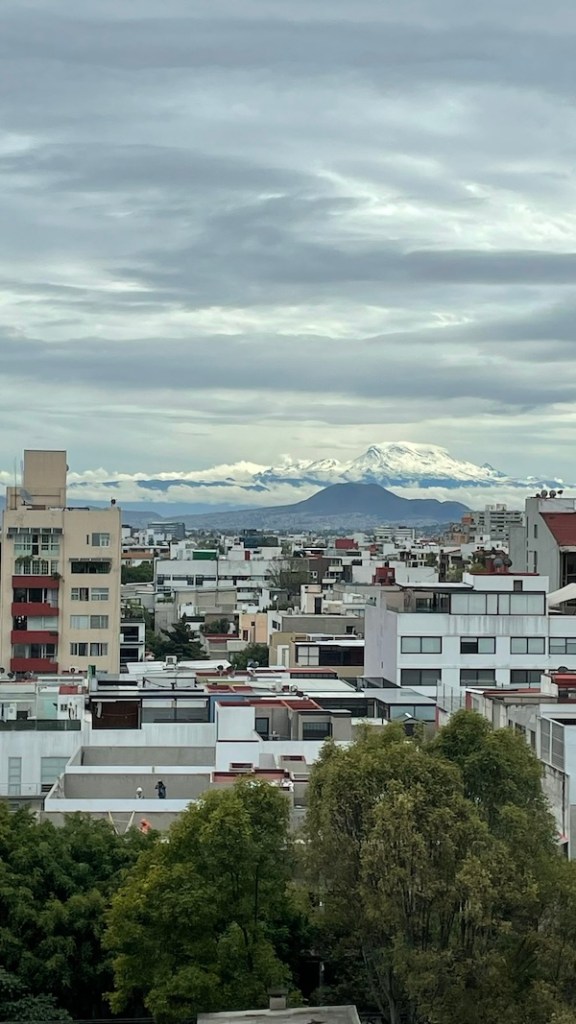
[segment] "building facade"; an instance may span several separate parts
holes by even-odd
[[[405,589],[402,608],[388,607],[386,588],[373,596],[367,604],[365,614],[365,675],[399,685],[447,693],[464,692],[466,687],[538,686],[542,672],[565,666],[576,671],[576,616],[551,613],[547,605],[548,579],[541,576],[484,573],[464,575],[463,582]]]
[[[25,451],[21,486],[8,487],[2,529],[2,557],[0,571],[0,659],[4,668],[18,676],[87,670],[92,664],[98,672],[118,672],[120,661],[120,586],[121,512],[115,504],[106,509],[68,508],[66,502],[67,455],[65,451]]]

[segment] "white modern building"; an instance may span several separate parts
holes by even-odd
[[[576,671],[576,616],[559,613],[549,608],[547,599],[548,581],[544,576],[502,573],[464,574],[463,583],[445,583],[424,587],[401,588],[403,599],[399,608],[388,607],[389,595],[384,587],[367,601],[365,615],[365,675],[374,679],[377,686],[382,680],[428,692],[435,690],[453,696],[469,686],[538,686],[542,672],[563,666]]]

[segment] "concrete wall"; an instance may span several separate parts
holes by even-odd
[[[8,782],[8,766],[10,758],[21,758],[21,794],[27,796],[40,793],[41,779],[41,762],[44,757],[70,758],[82,747],[82,731],[53,732],[49,731],[27,731],[21,732],[1,731],[0,736],[0,795],[5,796],[9,795]]]
[[[190,800],[198,797],[209,789],[211,776],[210,772],[200,773],[169,773],[161,769],[127,773],[119,772],[67,772],[64,776],[64,799],[108,799],[113,800],[134,798],[138,787],[142,788],[145,800],[156,798],[155,786],[159,779],[165,782],[168,799]]]
[[[151,747],[88,747],[83,749],[79,763],[85,766],[148,766],[152,765],[173,766],[184,766],[213,765],[215,761],[215,747],[211,746],[203,747]]]

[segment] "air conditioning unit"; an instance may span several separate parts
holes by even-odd
[[[167,668],[175,667],[177,664],[177,656],[173,655],[165,655],[164,667]]]
[[[69,673],[72,674],[76,674],[80,672],[81,671],[79,667],[75,666],[71,666],[69,669]]]

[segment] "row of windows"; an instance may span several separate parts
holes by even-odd
[[[74,642],[70,644],[70,655],[74,657],[102,657],[108,655],[108,644],[96,642]]]
[[[401,653],[406,654],[431,654],[442,653],[442,637],[430,637],[403,636],[401,640]],[[529,654],[542,655],[546,653],[546,637],[510,637],[510,654],[525,655]],[[460,653],[464,655],[479,654],[489,655],[495,654],[496,646],[496,637],[460,637]],[[549,651],[551,655],[576,655],[576,638],[549,638]]]
[[[15,538],[14,547],[15,556],[28,556],[37,555],[44,553],[58,554],[60,550],[60,537],[50,534],[43,534],[39,535],[19,535]]]
[[[537,593],[484,594],[480,593],[457,593],[452,594],[450,607],[452,614],[489,615],[545,615],[545,595]]]
[[[442,668],[428,668],[426,669],[401,669],[401,686],[436,686],[441,684]],[[460,686],[481,685],[496,685],[496,673],[494,669],[461,669],[460,674]],[[525,686],[538,684],[543,670],[537,669],[530,670],[520,669],[512,669],[510,673],[510,685]]]
[[[86,587],[73,587],[71,590],[71,599],[74,601],[108,601],[109,597],[109,588],[105,587],[94,587],[90,588]]]
[[[25,556],[20,556],[16,559],[15,568],[15,574],[25,576],[46,576],[57,573],[59,568],[59,563],[55,560],[28,558]]]
[[[70,618],[70,625],[71,629],[107,629],[109,624],[109,619],[108,615],[72,615]]]

